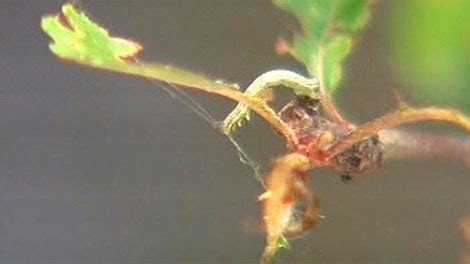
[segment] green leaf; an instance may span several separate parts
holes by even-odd
[[[138,43],[129,40],[113,37],[109,35],[108,31],[92,21],[82,12],[78,11],[72,4],[63,4],[61,14],[44,16],[41,21],[41,28],[48,34],[52,41],[49,45],[50,50],[59,57],[79,64],[135,75],[146,77],[211,92],[225,89],[233,90],[235,86],[212,80],[200,74],[169,65],[153,63],[152,64],[140,63],[132,60],[142,48]]]
[[[235,86],[212,80],[200,74],[169,65],[165,65],[156,63],[151,64],[138,62],[133,60],[142,47],[135,42],[120,38],[113,37],[103,28],[89,19],[84,13],[79,11],[71,4],[64,4],[62,7],[62,14],[44,16],[41,21],[41,28],[48,34],[52,41],[49,45],[50,50],[59,57],[79,64],[135,75],[146,77],[211,92],[218,90],[233,90]]]
[[[143,48],[137,43],[123,39],[110,37],[107,31],[95,24],[85,15],[79,12],[70,4],[65,4],[62,8],[62,13],[66,20],[62,20],[60,16],[47,16],[42,19],[41,24],[42,29],[49,34],[54,41],[49,46],[52,52],[62,58],[84,63],[88,63],[96,65],[107,64],[115,64],[124,63],[123,58],[131,57]]]
[[[303,32],[294,36],[292,44],[280,43],[288,46],[284,47],[284,49],[306,66],[310,74],[318,78],[322,87],[326,92],[331,93],[339,86],[342,74],[342,62],[351,51],[353,38],[365,25],[369,16],[369,0],[273,0],[276,5],[295,16],[301,24]]]

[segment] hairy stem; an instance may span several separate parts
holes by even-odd
[[[314,68],[315,69],[318,81],[319,81],[320,89],[322,93],[321,103],[327,116],[334,122],[338,124],[341,128],[345,129],[349,128],[350,124],[341,114],[338,110],[333,103],[331,96],[326,90],[324,76],[323,66],[324,54],[323,50],[320,46],[318,49],[318,55],[320,58],[316,64]]]

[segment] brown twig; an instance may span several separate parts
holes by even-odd
[[[326,149],[326,152],[329,158],[333,157],[349,148],[354,144],[377,133],[382,130],[409,123],[413,123],[421,121],[441,121],[450,123],[460,127],[467,131],[470,135],[470,120],[462,114],[455,110],[451,109],[446,109],[434,107],[420,108],[402,107],[395,111],[371,121],[360,127]]]

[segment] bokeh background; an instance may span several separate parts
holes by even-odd
[[[63,2],[54,0],[0,0],[0,263],[169,263],[257,263],[264,244],[263,234],[259,231],[260,215],[256,198],[263,190],[250,169],[240,163],[236,151],[227,139],[157,86],[145,80],[91,69],[58,61],[47,49],[48,38],[39,30],[40,15],[57,12]],[[293,241],[292,249],[281,253],[274,263],[456,263],[465,247],[457,231],[457,219],[470,213],[470,170],[461,165],[435,160],[409,160],[385,163],[383,168],[369,177],[347,184],[341,183],[337,173],[328,170],[312,171],[310,184],[320,198],[325,219],[308,235]],[[258,75],[271,69],[284,68],[303,73],[304,69],[291,58],[275,55],[273,44],[279,36],[288,37],[299,27],[293,19],[264,0],[158,0],[152,1],[82,0],[77,3],[94,18],[120,36],[129,36],[143,44],[145,49],[139,58],[179,65],[245,86]],[[423,32],[408,19],[429,16],[422,24],[435,28],[433,16],[415,1],[379,1],[374,8],[370,23],[358,40],[354,53],[346,63],[344,83],[337,95],[337,101],[346,116],[359,123],[369,120],[391,110],[397,104],[391,91],[398,90],[407,101],[416,104],[433,101],[420,100],[419,86],[427,87],[414,70],[420,62],[416,52],[403,52],[404,48],[430,42],[415,35]],[[238,132],[236,136],[249,154],[266,169],[270,160],[284,151],[283,144],[262,121],[256,119]],[[462,28],[462,64],[447,64],[464,73],[453,78],[451,71],[445,76],[468,90],[468,59],[469,27],[465,17],[452,15],[451,22]],[[190,92],[221,120],[234,104],[220,98]],[[461,134],[442,125],[421,125],[414,128]],[[433,51],[420,56],[429,59],[423,66],[432,62]],[[402,11],[413,2],[416,13]],[[468,101],[459,102],[455,106],[470,109]],[[278,99],[286,101],[290,94],[281,92]],[[442,35],[435,33],[428,38],[439,40]],[[450,51],[460,51],[458,45]]]

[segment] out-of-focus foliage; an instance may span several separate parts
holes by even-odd
[[[284,10],[291,13],[298,19],[302,26],[303,32],[295,35],[292,44],[287,44],[283,41],[280,46],[284,46],[284,50],[288,52],[292,55],[306,66],[310,74],[318,78],[323,89],[328,92],[332,92],[338,87],[341,77],[341,63],[350,52],[352,47],[353,38],[365,25],[369,16],[369,0],[363,0],[273,0],[275,4]]]
[[[401,87],[409,89],[410,93],[426,104],[453,105],[470,112],[470,0],[451,0],[447,1],[441,0],[402,0],[394,4],[393,19],[389,22],[390,41],[393,51],[390,55],[397,77],[401,82]]]

